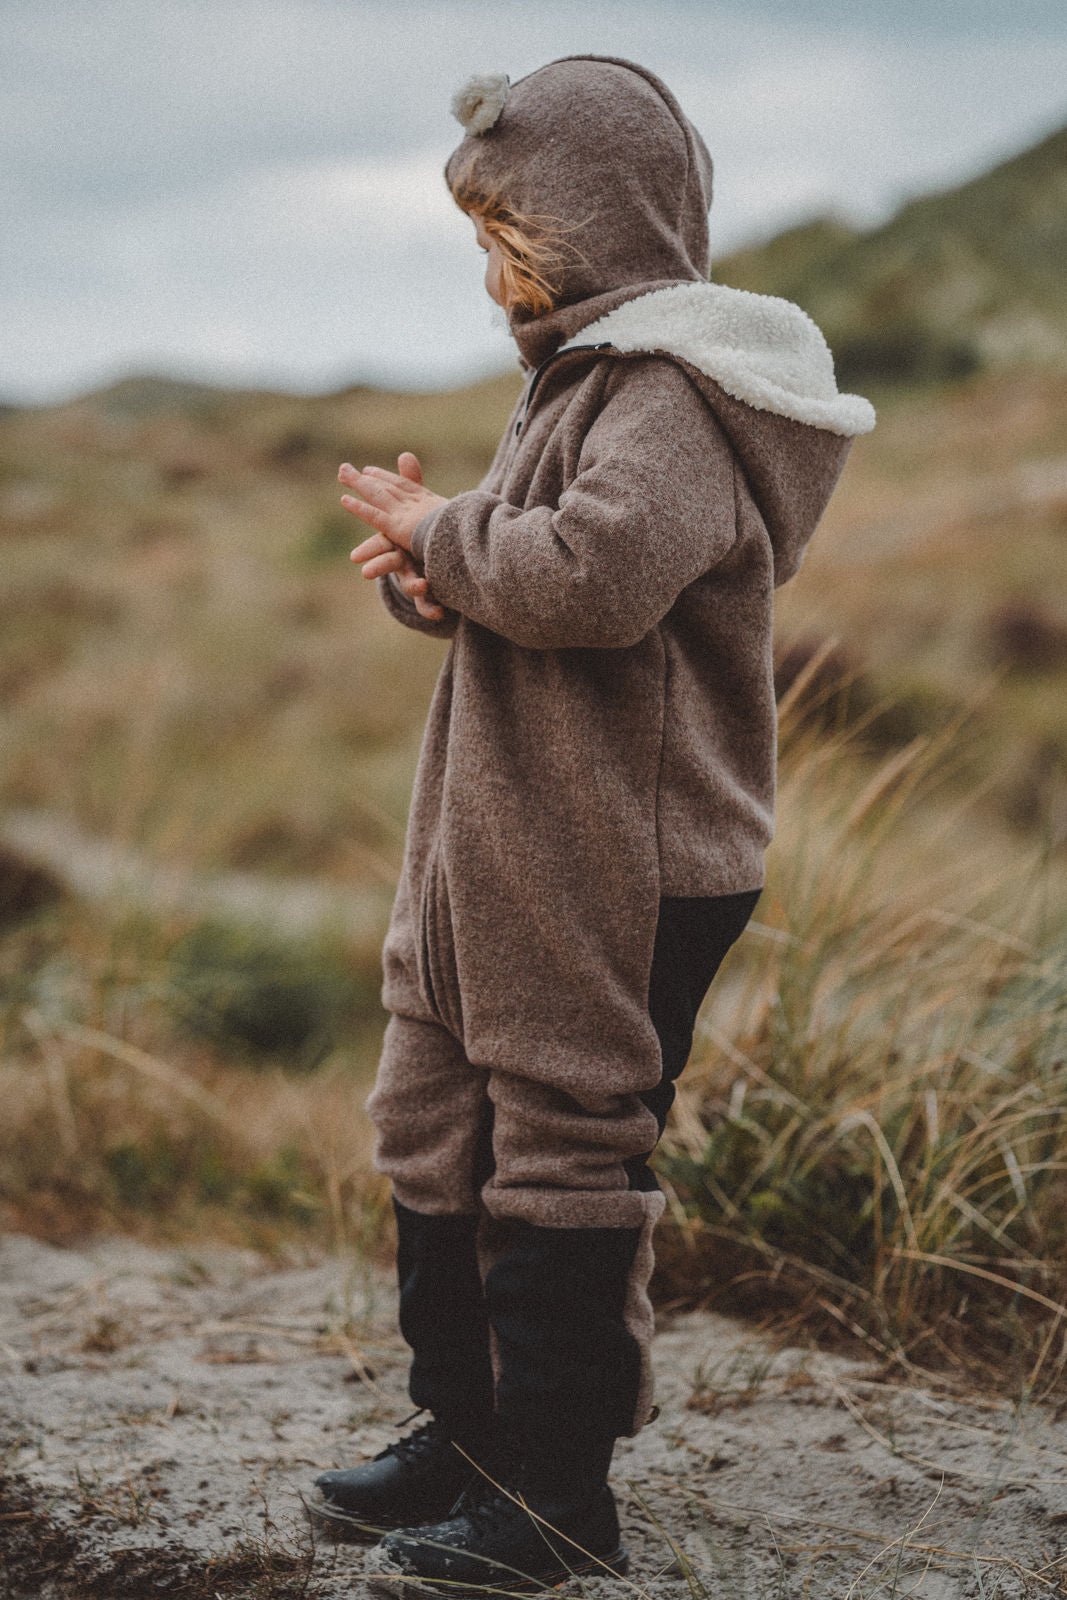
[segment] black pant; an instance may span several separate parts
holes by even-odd
[[[507,1243],[482,1282],[475,1252],[478,1216],[434,1216],[412,1211],[393,1199],[397,1222],[401,1330],[413,1353],[409,1386],[412,1400],[470,1434],[494,1412],[494,1384],[488,1348],[491,1322],[501,1358],[495,1406],[531,1448],[562,1464],[567,1443],[580,1455],[584,1444],[618,1437],[633,1416],[640,1354],[623,1320],[623,1303],[639,1230],[626,1228],[555,1228],[512,1222]],[[752,890],[719,897],[672,897],[661,899],[650,979],[649,1011],[660,1041],[664,1068],[659,1084],[639,1096],[656,1116],[660,1135],[690,1053],[697,1014],[724,957],[745,928],[762,891]],[[653,1150],[626,1162],[630,1188],[646,1190],[659,1187],[648,1162]],[[480,1146],[481,1179],[492,1172],[492,1128],[487,1120]]]

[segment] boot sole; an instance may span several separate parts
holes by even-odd
[[[385,1534],[401,1527],[410,1526],[410,1521],[372,1524],[341,1508],[325,1502],[310,1501],[302,1496],[305,1511],[310,1522],[334,1542],[374,1545]]]
[[[338,1509],[305,1501],[304,1505],[309,1521],[334,1542],[368,1544],[376,1543],[384,1532],[393,1531],[389,1528],[374,1527],[357,1519],[351,1514]]]
[[[576,1576],[626,1577],[629,1570],[629,1553],[621,1544],[613,1554],[598,1558],[586,1558],[538,1579],[524,1579],[510,1573],[501,1585],[464,1586],[455,1581],[430,1579],[399,1571],[394,1574],[376,1571],[364,1574],[364,1582],[371,1591],[394,1600],[415,1600],[416,1596],[427,1591],[455,1596],[459,1600],[479,1600],[488,1595],[535,1594],[547,1589],[558,1590]]]

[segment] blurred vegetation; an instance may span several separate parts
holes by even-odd
[[[8,1109],[0,1152],[0,1189],[5,1223],[64,1240],[99,1226],[179,1239],[206,1231],[270,1249],[295,1227],[338,1245],[363,1238],[365,1213],[377,1215],[385,1200],[369,1162],[369,1131],[361,1110],[373,1073],[382,1022],[379,958],[325,940],[290,942],[260,929],[145,915],[117,903],[103,914],[74,900],[43,903],[8,925],[0,939],[0,1092]]]
[[[869,384],[926,383],[965,377],[983,367],[1067,364],[1067,302],[1064,295],[1064,262],[1067,258],[1067,129],[1065,125],[1024,151],[966,183],[910,201],[878,228],[860,232],[834,216],[823,216],[714,261],[711,276],[722,284],[793,299],[816,320],[833,352],[840,387],[853,388]]]
[[[183,1030],[192,1036],[210,1040],[223,1051],[252,1059],[283,1058],[288,1070],[309,1071],[340,1043],[347,1031],[377,1006],[380,973],[361,975],[351,970],[341,950],[321,941],[283,939],[268,931],[236,928],[217,922],[201,922],[180,938],[171,951],[168,976],[171,1011]]]

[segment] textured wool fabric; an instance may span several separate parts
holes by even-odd
[[[643,288],[707,279],[710,267],[708,213],[712,202],[713,162],[703,139],[661,78],[633,62],[612,56],[574,55],[557,59],[511,84],[501,116],[487,133],[465,137],[448,158],[444,176],[451,188],[463,179],[485,193],[499,193],[514,210],[557,219],[564,229],[565,267],[552,312],[537,314],[516,307],[508,318],[524,363],[537,365],[566,337]]]
[[[632,1418],[624,1431],[636,1435],[648,1420],[653,1398],[651,1351],[654,1318],[648,1287],[653,1267],[652,1233],[666,1206],[662,1192],[630,1189],[626,1161],[650,1152],[660,1134],[655,1114],[633,1094],[586,1094],[579,1098],[523,1072],[483,1071],[470,1062],[451,1030],[435,1021],[394,1012],[387,1022],[376,1082],[366,1106],[376,1131],[374,1165],[391,1179],[394,1199],[410,1211],[442,1219],[463,1214],[478,1217],[477,1242],[480,1269],[486,1284],[511,1253],[510,1223],[557,1229],[617,1228],[638,1230],[622,1311],[622,1324],[633,1342],[637,1364]],[[487,1095],[493,1106],[493,1172],[481,1181],[479,1151]],[[503,1371],[495,1327],[490,1327],[490,1358],[497,1378]]]
[[[659,896],[718,895],[761,887],[774,824],[777,725],[773,673],[773,592],[794,571],[841,468],[850,438],[736,400],[717,381],[662,353],[575,350],[560,353],[543,373],[521,433],[521,398],[496,463],[482,484],[428,515],[416,530],[432,592],[453,614],[430,628],[452,629],[452,644],[436,684],[414,787],[402,875],[383,953],[385,1007],[410,1011],[432,990],[436,1010],[465,1042],[472,1062],[503,1068],[530,1061],[561,1086],[606,1082],[633,1091],[657,1081],[660,1060],[645,1004]]]
[[[777,720],[773,676],[773,591],[796,572],[857,436],[875,423],[868,401],[838,393],[826,340],[799,306],[708,282],[712,161],[699,135],[657,76],[618,57],[572,56],[551,63],[511,85],[498,118],[452,152],[445,173],[503,193],[517,209],[560,219],[570,246],[553,311],[508,317],[527,378],[483,481],[422,518],[411,544],[445,617],[423,619],[391,577],[377,580],[384,605],[404,625],[450,642],[432,697],[414,784],[401,874],[383,949],[383,1003],[391,1015],[369,1110],[378,1131],[377,1161],[402,1203],[423,1213],[474,1212],[543,1226],[641,1228],[627,1315],[648,1355],[651,1234],[664,1197],[628,1187],[626,1162],[654,1147],[659,1124],[638,1095],[660,1083],[664,1063],[648,1000],[660,900],[759,890],[775,821]],[[494,1175],[482,1185],[472,1179],[485,1097],[495,1104]]]
[[[615,57],[564,57],[512,84],[500,117],[486,133],[466,136],[445,167],[491,190],[502,185],[521,209],[560,216],[581,253],[566,270],[558,308],[537,319],[511,314],[519,349],[541,360],[517,402],[485,479],[421,520],[412,545],[446,618],[428,623],[387,578],[379,581],[383,598],[402,621],[453,640],[435,688],[415,781],[402,874],[383,954],[385,1007],[423,1015],[427,997],[481,1067],[534,1069],[562,1088],[605,1084],[625,1093],[657,1082],[660,1056],[645,1004],[659,896],[718,895],[762,886],[774,821],[777,727],[773,675],[773,589],[794,573],[843,467],[855,433],[874,421],[866,400],[837,394],[826,341],[798,306],[706,282],[711,161],[699,135],[656,75]],[[785,413],[818,403],[827,418],[824,427]],[[619,345],[611,342],[613,318],[623,318]],[[599,326],[593,349],[579,330]],[[705,298],[677,302],[679,288]]]
[[[435,1310],[428,1300],[432,1264],[406,1271],[400,1258],[401,1304],[414,1296],[412,1400],[451,1412],[456,1392],[468,1393],[483,1353],[474,1331],[477,1314],[461,1284],[469,1277],[454,1241],[469,1238],[487,1289],[489,1356],[495,1379],[505,1379],[513,1397],[545,1383],[529,1372],[507,1298],[490,1293],[491,1285],[511,1285],[524,1302],[548,1292],[538,1284],[537,1260],[552,1273],[551,1236],[578,1229],[636,1230],[618,1329],[610,1341],[621,1403],[631,1411],[622,1431],[638,1432],[652,1407],[651,1343],[654,1321],[647,1289],[653,1266],[652,1232],[665,1203],[647,1163],[690,1050],[695,1019],[716,971],[753,912],[758,891],[728,897],[664,899],[658,916],[649,1004],[664,1063],[661,1082],[638,1096],[575,1100],[546,1086],[530,1082],[520,1073],[483,1072],[467,1060],[459,1043],[445,1026],[396,1014],[389,1019],[376,1089],[367,1105],[376,1126],[375,1164],[392,1179],[398,1217],[412,1238],[423,1238],[454,1283]],[[596,1423],[600,1401],[590,1395],[585,1427],[590,1436],[610,1430],[619,1419],[616,1405]],[[555,1414],[572,1407],[565,1397],[571,1377],[557,1373]],[[541,1246],[532,1258],[522,1247],[523,1230],[540,1227]],[[467,1351],[457,1368],[457,1341],[447,1330],[458,1314]],[[512,1322],[512,1336],[498,1341],[493,1319],[498,1310]],[[636,1365],[620,1377],[621,1352],[632,1346]],[[589,1320],[576,1305],[567,1321]],[[623,1152],[640,1141],[645,1148],[628,1156]]]

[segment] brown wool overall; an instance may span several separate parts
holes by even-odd
[[[400,1217],[467,1231],[483,1278],[536,1239],[528,1271],[560,1285],[567,1244],[629,1235],[616,1311],[638,1356],[623,1414],[603,1419],[607,1433],[637,1433],[650,1415],[652,1230],[665,1205],[659,1190],[632,1186],[632,1161],[653,1150],[660,1126],[645,1100],[666,1069],[648,1002],[656,936],[664,900],[758,892],[774,827],[777,729],[772,656],[773,590],[795,573],[857,436],[875,423],[867,400],[837,392],[831,355],[816,325],[793,303],[709,282],[712,163],[702,139],[658,77],[619,58],[573,55],[513,83],[498,122],[456,147],[445,172],[505,186],[514,207],[563,218],[577,250],[554,311],[509,316],[527,379],[484,480],[424,517],[412,540],[444,619],[424,619],[389,577],[377,580],[385,605],[405,625],[451,641],[432,697],[414,785],[402,871],[383,952],[383,1002],[390,1015],[369,1112],[376,1129],[376,1165],[390,1177]],[[500,1342],[489,1296],[487,1333],[501,1378]]]

